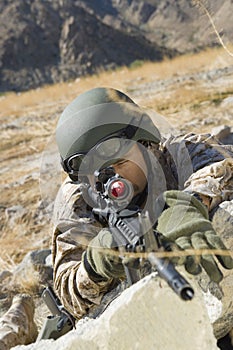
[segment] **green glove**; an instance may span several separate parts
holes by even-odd
[[[227,251],[226,247],[214,230],[211,223],[208,219],[208,213],[207,209],[199,200],[185,192],[172,190],[173,191],[166,191],[163,196],[168,208],[163,211],[158,220],[157,230],[170,242],[174,242],[177,246],[183,250],[187,249],[204,250],[214,249]],[[197,260],[199,254],[196,257],[190,256],[186,259],[185,266],[186,269],[189,273],[198,274],[201,270],[200,264],[205,269],[211,280],[218,283],[222,280],[223,276],[214,259],[211,254],[201,254],[199,260],[200,266]],[[228,255],[222,254],[215,255],[223,267],[229,269],[233,269],[233,260],[229,253]]]
[[[91,278],[96,282],[98,282],[112,278],[120,278],[125,276],[124,269],[121,258],[119,257],[117,248],[112,248],[114,244],[112,235],[108,229],[102,229],[98,234],[89,244],[85,253],[84,252],[83,260],[85,268]]]

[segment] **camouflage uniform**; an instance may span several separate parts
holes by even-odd
[[[77,320],[101,303],[101,300],[107,291],[111,290],[117,281],[111,280],[96,283],[90,279],[82,264],[82,254],[93,237],[98,234],[102,226],[95,218],[92,213],[91,208],[87,206],[82,196],[82,184],[75,184],[67,179],[62,186],[58,194],[55,205],[55,229],[53,237],[54,288],[64,306]],[[208,207],[211,215],[220,202],[233,200],[233,154],[228,146],[220,145],[211,135],[198,135],[190,134],[183,137],[172,137],[162,142],[152,151],[159,162],[162,173],[158,172],[158,166],[155,170],[158,187],[155,191],[155,196],[168,189],[186,189],[190,192],[196,192]],[[160,187],[160,180],[166,173],[166,185]]]
[[[28,344],[35,341],[38,333],[37,331],[37,327],[33,319],[34,315],[35,306],[32,297],[25,294],[14,296],[12,304],[9,310],[0,319],[0,350],[7,350],[17,345]]]

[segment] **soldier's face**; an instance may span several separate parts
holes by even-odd
[[[122,177],[128,180],[132,183],[134,190],[135,195],[143,191],[147,183],[147,169],[145,161],[141,152],[136,142],[131,149],[125,155],[123,160],[119,162],[112,165],[116,173],[117,173]],[[95,185],[94,176],[90,175],[89,174],[88,178],[91,185],[94,188]]]
[[[126,159],[113,165],[115,172],[117,173],[124,178],[128,180],[133,184],[134,190],[135,195],[141,192],[142,192],[146,185],[147,181],[147,169],[145,161],[141,152],[137,144],[135,144],[129,151],[126,155],[125,154]]]

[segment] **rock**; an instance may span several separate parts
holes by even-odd
[[[229,135],[230,131],[230,127],[225,125],[219,125],[221,126],[214,127],[211,131],[211,135],[215,136],[220,139],[225,137]]]
[[[219,205],[220,209],[219,213],[221,212],[223,213],[224,211],[225,215],[226,215],[230,214],[233,218],[233,201],[225,201],[223,202]],[[230,216],[230,219],[228,218],[230,221],[231,217]]]
[[[33,264],[34,266],[38,265],[42,265],[45,264],[46,258],[50,255],[51,251],[50,249],[46,249],[42,250],[38,250],[31,252],[28,253],[23,260],[19,266],[17,266],[16,271],[19,272],[23,269],[30,264]]]
[[[118,298],[114,300],[103,314],[99,318],[78,322],[76,330],[71,331],[56,341],[50,340],[41,341],[37,343],[26,346],[19,346],[12,349],[17,350],[55,350],[90,349],[94,350],[101,349],[109,349],[113,350],[124,349],[128,349],[153,350],[157,349],[170,350],[196,350],[200,349],[211,350],[217,349],[216,340],[213,335],[212,328],[201,296],[197,292],[195,298],[191,301],[186,302],[181,300],[168,286],[165,282],[157,279],[150,275],[124,291]]]
[[[218,140],[224,144],[233,144],[233,129],[230,127],[225,125],[221,125],[216,127],[211,130],[211,135],[215,136]]]
[[[20,281],[21,285],[24,281],[31,283],[34,281],[35,285],[41,286],[46,285],[52,280],[53,276],[53,270],[51,265],[48,265],[47,260],[46,260],[51,253],[51,249],[46,249],[42,250],[38,250],[30,252],[26,255],[22,261],[16,268],[13,273],[14,278],[15,282]]]
[[[45,261],[45,265],[51,267],[52,268],[53,267],[52,258],[52,254],[50,254],[46,257]]]
[[[225,201],[220,204],[212,219],[213,225],[218,234],[220,235],[229,250],[233,251],[233,237],[232,233],[233,221],[233,200],[229,201]]]
[[[224,106],[230,106],[228,105],[232,106],[233,104],[233,96],[230,96],[226,98],[222,101],[221,105],[222,104]]]
[[[214,331],[215,336],[219,339],[225,336],[233,327],[233,270],[227,270],[221,267],[220,268],[224,277],[219,285],[213,282],[210,283],[208,276],[203,272],[197,278],[204,294],[204,298],[207,309]],[[233,237],[232,233],[233,221],[233,200],[223,202],[215,213],[212,220],[214,229],[219,234],[227,248],[233,251]]]

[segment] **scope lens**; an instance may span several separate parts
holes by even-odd
[[[112,197],[120,199],[120,198],[125,196],[125,190],[126,192],[125,184],[121,181],[117,180],[119,181],[115,181],[111,186],[111,193]]]

